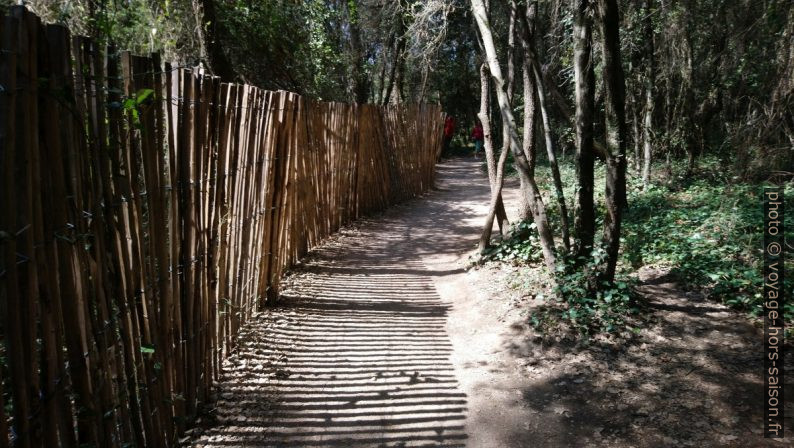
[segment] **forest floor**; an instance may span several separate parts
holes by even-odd
[[[528,312],[542,303],[533,290],[520,286],[540,271],[537,267],[490,263],[473,270],[470,262],[487,208],[489,185],[476,160],[460,158],[439,163],[437,188],[420,198],[344,229],[309,255],[286,279],[282,303],[254,318],[241,332],[238,352],[226,361],[217,399],[186,438],[185,445],[199,447],[357,447],[681,447],[735,447],[792,446],[794,439],[765,440],[761,432],[762,351],[760,330],[742,314],[679,289],[661,269],[645,268],[640,271],[641,291],[649,298],[651,314],[639,334],[629,339],[600,338],[579,345],[536,334],[527,323]],[[509,215],[515,218],[517,201],[513,184],[504,195]]]

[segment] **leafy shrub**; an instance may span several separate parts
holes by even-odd
[[[710,299],[756,315],[762,312],[762,255],[763,221],[761,199],[762,185],[742,183],[723,170],[717,161],[703,158],[696,176],[687,176],[684,163],[671,165],[667,185],[653,184],[641,189],[641,180],[635,176],[628,176],[628,205],[624,216],[619,268],[624,269],[613,285],[587,285],[604,254],[600,251],[595,251],[590,260],[580,260],[584,268],[574,269],[571,259],[562,259],[557,274],[557,299],[530,318],[537,327],[547,327],[565,321],[583,333],[609,332],[628,327],[627,318],[642,308],[634,289],[636,281],[627,277],[628,272],[650,264],[667,267],[682,287],[701,291]],[[542,254],[533,223],[521,223],[514,234],[519,235],[490,248],[482,259],[514,263],[538,263],[542,261]],[[574,175],[572,163],[563,163],[560,167],[566,190],[566,198],[570,201],[573,196]],[[596,164],[596,205],[602,202],[604,172],[602,164]],[[542,190],[551,191],[551,180],[546,166],[541,161],[538,172]],[[559,215],[555,203],[547,201],[547,213],[553,228],[559,228]],[[786,322],[794,321],[794,301],[788,301],[783,305]],[[794,295],[794,277],[788,275],[783,284],[786,296]],[[785,192],[786,198],[794,197],[794,184],[788,183]],[[786,268],[790,273],[794,268],[794,258],[787,256]],[[794,232],[787,226],[786,241],[794,241]],[[599,228],[604,211],[599,207],[596,214]],[[666,168],[658,164],[653,171],[661,174]]]
[[[634,268],[649,263],[666,264],[682,286],[703,291],[709,298],[757,315],[762,311],[762,234],[763,220],[761,202],[761,186],[712,182],[701,178],[684,185],[679,191],[670,191],[666,187],[653,186],[645,191],[633,193],[629,199],[630,206],[624,220],[624,257]],[[794,317],[794,304],[789,302],[784,305],[785,317],[788,322]],[[783,285],[789,296],[794,289],[794,282],[789,277]],[[792,195],[792,187],[788,186],[787,196]],[[792,239],[789,231],[788,240]]]
[[[537,233],[535,230],[535,224],[531,222],[523,221],[513,226],[511,233],[511,238],[503,241],[487,249],[481,256],[481,261],[497,261],[517,263],[522,263],[537,262],[542,260],[542,254]]]
[[[592,256],[586,260],[581,260],[581,267],[575,267],[572,259],[568,257],[559,257],[559,265],[555,274],[557,285],[554,290],[554,302],[549,302],[539,311],[530,316],[530,321],[536,328],[551,327],[560,322],[566,322],[580,333],[586,335],[602,332],[614,332],[624,328],[625,317],[640,311],[640,298],[635,289],[636,281],[622,274],[613,284],[592,285],[598,267],[603,265],[606,254],[601,248],[593,251]],[[492,247],[481,257],[481,261],[509,262],[514,264],[537,263],[542,262],[542,254],[534,222],[521,222],[515,226],[512,233],[513,237]]]
[[[641,312],[641,297],[636,291],[637,280],[620,273],[613,283],[594,284],[599,269],[605,264],[606,251],[599,247],[593,250],[590,257],[579,262],[577,267],[573,257],[560,257],[560,263],[557,268],[557,285],[555,289],[556,301],[564,305],[558,310],[557,317],[568,322],[582,334],[591,334],[603,332],[610,333],[624,329],[626,317]]]

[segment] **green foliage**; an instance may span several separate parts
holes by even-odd
[[[120,106],[128,113],[129,113],[133,121],[135,127],[140,129],[141,125],[140,117],[142,108],[152,96],[154,94],[154,90],[150,89],[141,89],[132,97],[126,98]]]
[[[155,353],[155,349],[153,345],[141,345],[140,350],[140,352],[147,355],[151,355]]]
[[[522,221],[515,225],[512,230],[512,237],[487,249],[481,256],[481,261],[496,261],[520,263],[538,262],[542,260],[542,254],[537,235],[535,224],[530,222]]]
[[[653,171],[670,183],[666,185],[659,183],[641,189],[641,180],[630,174],[628,185],[628,207],[624,215],[619,278],[611,285],[594,285],[593,280],[604,253],[597,249],[588,260],[580,260],[580,268],[574,268],[572,260],[562,256],[556,277],[556,299],[533,314],[531,321],[540,328],[549,328],[563,321],[583,334],[619,331],[631,327],[630,317],[641,311],[642,305],[635,291],[636,281],[628,276],[644,265],[654,265],[667,268],[683,288],[703,292],[707,298],[756,315],[762,311],[762,231],[763,223],[761,195],[763,185],[740,182],[724,169],[722,161],[712,158],[704,158],[696,175],[687,176],[685,163],[654,166]],[[542,262],[542,255],[533,224],[521,223],[515,237],[495,245],[483,255],[482,260],[517,264]],[[603,193],[604,175],[603,164],[596,165],[596,196],[598,204]],[[551,180],[545,165],[538,166],[538,178],[543,191],[550,191]],[[564,184],[569,188],[574,184],[572,163],[564,163],[560,166]],[[547,200],[547,213],[556,227],[559,220],[557,208]],[[787,322],[794,320],[794,303],[785,303],[784,314]],[[794,280],[787,278],[783,286],[787,295],[794,295]],[[785,193],[788,198],[794,196],[794,183],[788,183]],[[787,241],[794,240],[790,225],[786,235]],[[790,271],[794,270],[794,263],[790,259],[785,266]],[[572,200],[573,191],[566,189],[567,200]],[[604,210],[597,210],[599,222]]]
[[[625,328],[626,317],[640,312],[640,298],[635,290],[636,280],[622,274],[613,284],[595,284],[598,270],[603,264],[606,254],[604,250],[599,248],[593,252],[590,258],[583,260],[576,267],[571,257],[559,256],[558,270],[555,274],[557,285],[554,290],[555,300],[530,317],[530,321],[538,328],[551,327],[557,322],[565,322],[584,336],[603,332],[611,333]],[[481,262],[492,261],[519,264],[542,262],[542,253],[534,223],[520,222],[513,228],[512,237],[487,249],[480,259]]]
[[[633,190],[629,199],[630,207],[626,214],[624,224],[624,258],[634,267],[652,263],[670,266],[672,273],[683,286],[705,292],[708,298],[757,315],[762,311],[762,234],[763,220],[761,204],[761,186],[737,183],[731,184],[699,179],[674,191],[662,186],[652,186],[644,191]],[[784,309],[787,322],[794,318],[794,303],[785,303]],[[784,287],[789,295],[794,291],[794,282],[787,278]],[[794,192],[794,186],[789,183],[786,192],[789,197]],[[789,230],[788,239],[793,237]]]
[[[183,62],[187,60],[194,61],[200,53],[199,39],[195,32],[197,25],[196,19],[191,3],[169,0],[160,1],[140,0],[129,0],[121,2],[101,2],[92,6],[88,0],[28,0],[25,5],[47,22],[55,22],[67,25],[73,34],[98,37],[101,42],[112,42],[118,48],[131,51],[137,54],[145,54],[153,52],[162,52],[165,60]]]
[[[567,322],[581,334],[588,335],[603,332],[610,333],[624,329],[627,316],[640,313],[641,307],[641,298],[637,293],[635,287],[637,283],[636,279],[620,274],[613,283],[604,282],[597,284],[595,280],[605,261],[606,253],[602,248],[595,248],[589,258],[577,262],[571,257],[563,256],[558,258],[559,262],[556,275],[557,285],[555,289],[556,300],[561,303],[562,307],[547,308],[545,312],[554,314],[560,319]]]

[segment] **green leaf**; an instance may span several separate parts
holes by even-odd
[[[136,96],[135,103],[139,105],[140,104],[142,103],[154,93],[154,90],[150,89],[143,89],[139,90]]]
[[[148,354],[153,354],[155,351],[155,349],[153,345],[142,345],[140,348],[141,353]]]

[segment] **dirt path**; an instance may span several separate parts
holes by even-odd
[[[470,403],[456,367],[454,351],[466,348],[453,346],[447,325],[454,303],[439,294],[438,283],[449,286],[451,279],[464,279],[465,254],[475,245],[488,197],[488,184],[473,160],[457,160],[439,165],[439,186],[425,197],[393,208],[377,218],[359,222],[319,248],[287,279],[283,304],[260,316],[242,332],[239,353],[228,360],[215,409],[192,441],[193,446],[412,446],[467,447],[466,415]]]
[[[425,196],[344,230],[315,252],[287,278],[283,304],[258,316],[241,334],[239,352],[228,360],[215,407],[188,438],[187,445],[206,447],[254,446],[259,447],[468,447],[472,448],[569,447],[790,446],[791,441],[771,442],[760,437],[760,335],[744,318],[719,305],[701,302],[680,292],[657,272],[645,272],[645,293],[652,296],[658,322],[642,330],[643,343],[626,346],[603,344],[567,351],[541,342],[525,324],[528,310],[539,303],[526,288],[510,288],[530,275],[526,270],[501,265],[466,271],[469,256],[475,248],[490,191],[476,160],[457,159],[439,164],[438,188]],[[510,188],[505,199],[510,217],[516,212],[515,188]]]

